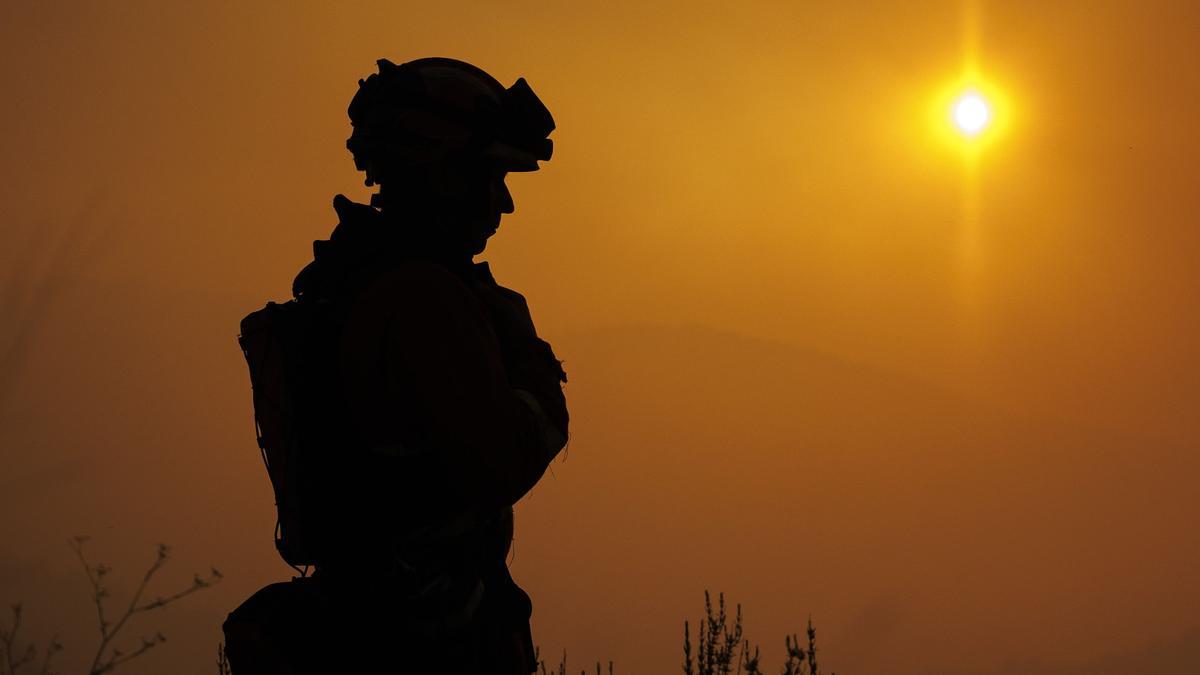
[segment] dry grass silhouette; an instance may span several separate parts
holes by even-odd
[[[564,650],[559,665],[555,667],[548,668],[546,662],[540,659],[535,649],[535,659],[538,663],[538,669],[536,675],[566,675],[568,671],[567,668],[567,656]],[[601,665],[598,661],[595,665],[595,671],[596,675],[602,675],[603,671]],[[614,671],[613,661],[608,661],[607,674],[612,675]],[[587,675],[587,670],[580,671],[583,675]]]
[[[68,542],[88,576],[100,639],[86,675],[106,675],[164,643],[167,637],[157,631],[139,638],[141,643],[125,650],[114,646],[120,634],[137,615],[162,609],[194,593],[209,588],[223,578],[215,568],[207,576],[195,575],[191,584],[176,592],[147,599],[147,591],[154,577],[170,559],[170,548],[160,544],[156,556],[123,608],[116,614],[109,614],[110,591],[107,582],[113,570],[103,563],[92,563],[85,553],[86,537],[76,537]],[[764,675],[759,648],[744,638],[741,604],[737,604],[732,618],[728,614],[723,592],[715,604],[706,590],[703,617],[698,623],[699,629],[693,645],[690,620],[684,622],[683,669],[684,675]],[[17,603],[11,607],[11,623],[0,622],[0,675],[58,675],[52,668],[54,658],[64,647],[55,636],[42,647],[20,638],[24,607]],[[795,634],[785,637],[785,660],[780,675],[821,675],[817,658],[816,631],[809,620],[804,645]],[[538,664],[537,675],[568,675],[567,656],[565,650],[557,666],[550,666],[535,654]],[[218,645],[216,663],[218,675],[231,675],[223,644]],[[599,662],[595,663],[595,675],[614,674],[614,663],[609,661],[606,668]],[[588,675],[587,670],[580,670],[581,675]]]
[[[699,628],[696,645],[691,642],[691,622],[684,621],[684,661],[681,667],[685,675],[764,675],[761,663],[760,649],[744,638],[741,605],[737,604],[731,625],[723,593],[719,594],[716,606],[712,603],[710,592],[705,591],[704,617],[698,622]],[[780,671],[781,675],[821,675],[817,658],[816,633],[810,618],[806,631],[807,641],[803,646],[795,634],[785,636],[785,660]],[[567,657],[565,651],[557,667],[548,667],[545,661],[538,659],[538,675],[568,675]],[[595,675],[602,675],[605,671],[598,661],[595,665]],[[609,660],[606,673],[614,674],[614,664]],[[587,670],[580,670],[581,675],[588,675]]]
[[[699,632],[695,649],[691,641],[690,621],[684,623],[684,655],[683,672],[687,675],[728,675],[732,673],[751,675],[763,675],[759,648],[744,638],[741,605],[737,605],[730,625],[723,593],[719,594],[715,610],[709,592],[705,590],[705,616],[699,623]],[[796,634],[785,636],[785,660],[781,670],[781,675],[820,675],[817,657],[816,632],[810,618],[807,628],[807,645],[802,645]]]

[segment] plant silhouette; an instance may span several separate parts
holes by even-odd
[[[153,561],[144,573],[127,602],[115,613],[110,612],[111,590],[109,584],[113,570],[107,564],[90,562],[86,552],[87,536],[76,536],[67,542],[85,571],[91,589],[90,598],[95,609],[99,640],[86,675],[106,675],[166,642],[166,636],[160,631],[144,634],[136,646],[123,648],[116,644],[132,620],[139,615],[163,609],[197,592],[210,588],[224,578],[221,572],[213,567],[207,575],[194,574],[191,584],[176,592],[147,598],[150,583],[170,560],[170,548],[164,544],[159,544]],[[18,603],[11,606],[11,625],[0,624],[0,675],[22,675],[36,673],[40,675],[54,675],[52,659],[65,648],[54,635],[41,650],[32,642],[22,644],[20,636],[24,614],[23,604]]]

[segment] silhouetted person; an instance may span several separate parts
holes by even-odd
[[[504,182],[508,171],[534,171],[551,153],[552,117],[522,79],[507,90],[484,71],[460,61],[430,57],[397,66],[385,60],[360,86],[348,109],[354,130],[346,145],[376,193],[368,206],[337,196],[333,203],[340,221],[327,241],[314,242],[314,260],[294,279],[294,301],[252,313],[242,324],[242,344],[250,364],[260,438],[280,513],[276,545],[289,564],[315,567],[313,575],[265,587],[232,613],[224,626],[233,675],[268,673],[528,673],[535,667],[529,629],[530,601],[509,575],[505,561],[512,537],[512,505],[531,489],[566,442],[568,415],[560,384],[567,380],[548,343],[538,338],[523,296],[496,284],[486,263],[472,263],[514,205]]]

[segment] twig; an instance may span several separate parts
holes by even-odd
[[[166,637],[159,631],[150,637],[143,637],[139,646],[128,653],[111,646],[117,636],[135,614],[165,607],[199,590],[210,587],[222,579],[221,573],[214,567],[207,579],[195,574],[192,584],[183,590],[167,596],[159,596],[150,602],[142,603],[142,599],[150,582],[157,572],[165,566],[170,556],[170,548],[164,544],[159,544],[156,557],[144,574],[123,613],[113,621],[108,618],[105,608],[105,600],[111,596],[104,582],[111,569],[102,563],[90,564],[84,552],[84,544],[88,541],[88,537],[75,537],[68,542],[83,566],[92,587],[92,600],[96,608],[100,638],[100,642],[88,671],[89,675],[103,675],[140,656],[166,641]]]
[[[231,675],[230,667],[224,645],[225,644],[219,643],[217,649],[217,659],[216,664],[218,668],[218,675]]]
[[[0,624],[0,671],[0,675],[16,675],[24,666],[32,664],[38,656],[38,650],[34,643],[28,643],[24,649],[17,648],[18,636],[23,620],[23,606],[19,602],[10,606],[12,614],[12,628]],[[63,648],[55,635],[48,644],[43,653],[42,664],[39,675],[54,675],[50,668],[51,658]]]

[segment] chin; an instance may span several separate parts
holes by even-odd
[[[498,227],[498,221],[496,224],[485,228],[479,233],[476,239],[472,243],[473,254],[478,254],[483,252],[487,245],[489,239],[496,234]]]
[[[471,242],[470,246],[471,254],[476,255],[480,254],[485,250],[491,234],[485,234],[484,236]]]

